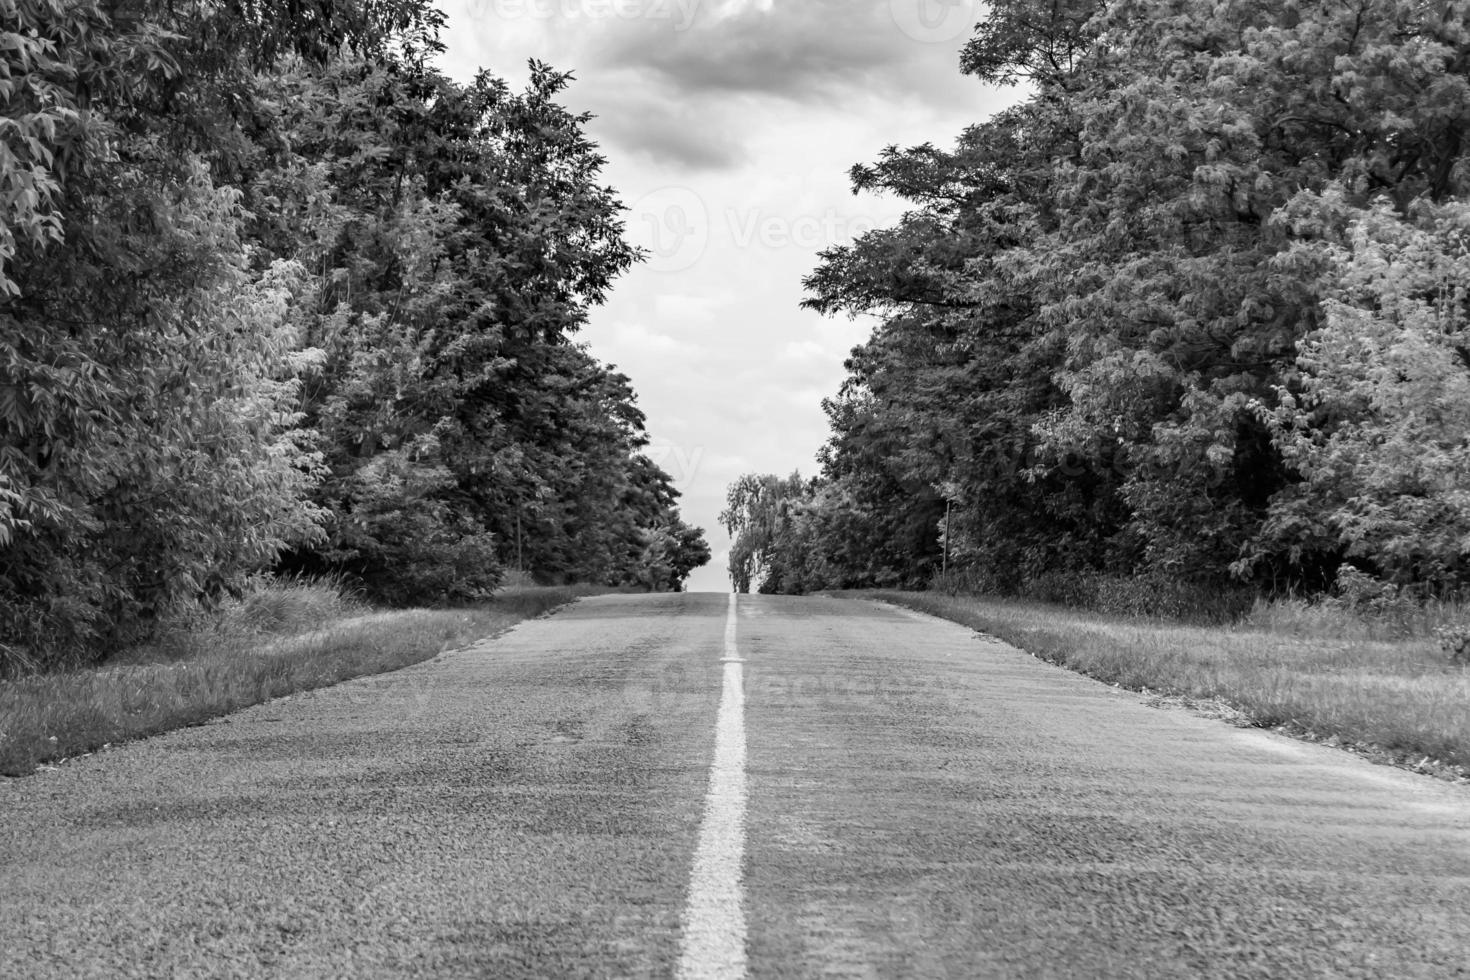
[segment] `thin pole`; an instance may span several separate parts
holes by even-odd
[[[948,557],[950,538],[950,521],[952,501],[946,498],[946,512],[943,549],[942,574],[947,574]]]

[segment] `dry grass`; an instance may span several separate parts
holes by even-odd
[[[1233,627],[1203,627],[1079,611],[1056,605],[928,593],[871,592],[863,593],[970,626],[1045,659],[1120,687],[1230,707],[1241,724],[1274,728],[1352,748],[1393,762],[1461,777],[1470,769],[1470,670],[1453,664],[1428,633],[1435,617],[1426,615],[1423,623],[1385,625],[1365,620],[1343,610],[1300,603],[1263,604]],[[1413,638],[1390,640],[1382,637],[1407,633]],[[1459,610],[1440,610],[1439,615],[1458,614]]]
[[[102,746],[194,724],[263,701],[413,664],[494,634],[594,590],[586,587],[510,587],[482,606],[464,609],[373,612],[346,598],[331,585],[296,582],[268,585],[210,620],[182,625],[147,647],[128,651],[99,668],[0,680],[0,775],[24,775],[43,763],[88,752]]]

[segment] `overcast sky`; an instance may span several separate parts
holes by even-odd
[[[866,337],[872,324],[828,319],[798,308],[802,278],[813,270],[820,250],[897,219],[903,203],[874,195],[853,196],[846,173],[853,164],[873,161],[885,145],[951,144],[961,130],[1016,99],[1015,91],[989,88],[957,72],[958,52],[980,15],[976,0],[451,0],[443,69],[464,82],[481,66],[521,87],[531,57],[578,76],[564,102],[597,115],[587,129],[609,160],[604,176],[628,206],[628,237],[652,252],[652,260],[622,278],[583,336],[594,354],[631,376],[653,440],[650,454],[680,486],[684,519],[704,528],[716,557],[690,578],[689,589],[727,591],[727,537],[717,521],[726,486],[742,472],[815,473],[814,454],[827,436],[820,400],[836,392],[847,351]]]

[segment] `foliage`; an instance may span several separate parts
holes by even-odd
[[[735,592],[748,593],[753,587],[762,592],[803,592],[802,563],[810,558],[810,550],[804,547],[804,507],[810,500],[813,488],[796,473],[785,479],[768,475],[746,474],[735,481],[727,490],[727,505],[719,518],[733,540],[729,560],[729,570]]]
[[[1470,666],[1470,626],[1460,625],[1448,625],[1436,629],[1436,638],[1441,650],[1445,653],[1451,663],[1462,666]]]
[[[284,548],[316,537],[319,514],[304,498],[317,461],[308,443],[293,432],[300,371],[310,371],[314,355],[301,349],[289,306],[300,269],[282,263],[252,274],[236,230],[238,203],[229,190],[216,190],[196,160],[156,183],[137,166],[120,169],[117,183],[168,213],[167,223],[117,235],[104,262],[95,251],[59,250],[14,267],[22,293],[0,316],[5,385],[0,390],[0,465],[15,496],[4,515],[7,545],[0,563],[0,587],[9,599],[1,643],[10,648],[47,645],[72,656],[103,635],[121,639],[187,597],[219,595]],[[94,214],[128,206],[101,187],[85,199]]]
[[[1279,402],[1266,416],[1282,453],[1302,479],[1278,495],[1257,546],[1303,550],[1324,539],[1390,582],[1445,591],[1466,580],[1470,535],[1470,311],[1466,289],[1470,279],[1470,212],[1464,204],[1417,202],[1408,215],[1400,215],[1384,200],[1350,221],[1345,242],[1318,245],[1336,275],[1334,293],[1323,300],[1323,325],[1303,339],[1298,357],[1299,374],[1280,390]],[[1334,187],[1328,205],[1340,209],[1344,195]]]
[[[1008,0],[993,4],[961,62],[985,81],[1030,83],[1029,98],[962,133],[954,147],[889,148],[875,164],[853,168],[854,190],[893,192],[913,205],[899,224],[829,250],[807,281],[811,309],[881,318],[870,340],[853,352],[844,389],[827,407],[834,431],[823,461],[828,501],[860,523],[842,536],[896,544],[895,574],[927,578],[943,522],[951,559],[1015,587],[1061,573],[1152,577],[1224,594],[1235,577],[1268,594],[1327,589],[1344,558],[1400,584],[1437,592],[1460,587],[1466,574],[1462,397],[1470,362],[1463,354],[1462,129],[1470,97],[1470,4],[1409,5],[1381,0],[1346,6],[1192,0],[1122,0],[1108,5]],[[848,552],[834,577],[863,575],[861,561]],[[924,532],[906,540],[890,528],[907,516]]]
[[[345,490],[351,501],[351,511],[337,514],[334,522],[331,549],[325,553],[332,566],[348,573],[375,600],[410,605],[472,601],[488,597],[500,580],[501,568],[496,560],[494,538],[452,503],[455,481],[448,469],[424,462],[433,452],[422,445],[377,455],[347,478]]]
[[[602,161],[575,116],[555,101],[570,77],[534,64],[530,89],[519,95],[488,75],[458,86],[429,67],[443,16],[418,0],[317,0],[267,8],[254,4],[0,0],[0,514],[0,671],[88,659],[145,634],[182,605],[216,602],[277,561],[356,573],[378,599],[442,601],[486,594],[506,561],[514,495],[529,493],[549,516],[533,533],[553,536],[537,573],[678,587],[700,547],[675,514],[673,489],[637,455],[645,439],[627,379],[597,364],[568,339],[638,253],[624,242],[615,193],[595,182]]]
[[[423,65],[347,60],[320,72],[285,74],[276,82],[295,156],[256,180],[262,222],[278,250],[308,255],[322,270],[313,338],[327,351],[327,365],[306,406],[331,464],[320,498],[333,514],[329,547],[292,556],[301,567],[338,569],[358,576],[376,599],[396,603],[467,598],[492,587],[510,564],[544,579],[678,588],[699,559],[695,533],[680,523],[669,479],[638,454],[647,439],[628,378],[598,363],[570,340],[612,281],[637,256],[623,240],[616,198],[594,182],[603,161],[580,130],[585,120],[554,102],[570,77],[533,63],[530,88],[516,95],[487,74],[462,87]]]
[[[101,642],[125,642],[180,602],[218,597],[284,549],[318,536],[320,513],[305,497],[317,463],[307,440],[294,433],[299,374],[315,366],[292,309],[303,273],[294,263],[255,263],[239,191],[219,178],[242,140],[242,120],[254,96],[250,59],[265,44],[287,49],[379,44],[395,23],[418,22],[411,9],[328,4],[344,18],[329,23],[292,15],[252,25],[253,9],[198,4],[114,6],[7,1],[0,88],[7,120],[0,159],[7,227],[0,247],[0,467],[5,493],[0,518],[0,668],[95,655]],[[258,43],[213,48],[209,38],[250,34]],[[211,96],[231,94],[229,110],[221,114]]]

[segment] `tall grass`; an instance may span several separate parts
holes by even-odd
[[[1159,573],[1125,576],[1076,569],[1047,571],[1018,578],[1000,576],[987,569],[971,566],[933,574],[928,589],[950,595],[993,596],[1057,604],[1072,608],[1139,617],[1157,617],[1192,623],[1209,624],[1232,622],[1250,609],[1255,593],[1245,586],[1215,582],[1193,582]]]
[[[1440,628],[1470,622],[1470,606],[1463,601],[1433,599],[1423,602],[1397,602],[1374,611],[1356,610],[1340,601],[1320,598],[1314,601],[1294,599],[1257,600],[1252,609],[1240,620],[1239,627],[1287,635],[1336,639],[1390,641],[1433,639]]]
[[[598,590],[586,587],[513,587],[470,609],[373,612],[330,583],[288,582],[268,584],[216,614],[177,624],[152,643],[118,654],[102,667],[0,680],[0,775],[24,775],[45,762],[89,752],[102,746],[197,723],[253,704],[361,676],[395,670],[496,633],[516,623]]]
[[[1273,728],[1351,748],[1395,762],[1454,776],[1470,776],[1470,670],[1452,663],[1430,634],[1435,626],[1465,615],[1458,605],[1424,610],[1409,620],[1380,623],[1330,605],[1300,602],[1260,603],[1236,624],[1225,626],[1186,625],[1161,619],[1104,614],[1047,603],[930,593],[862,592],[969,626],[1043,658],[1112,684],[1207,705],[1233,716],[1239,724]]]

